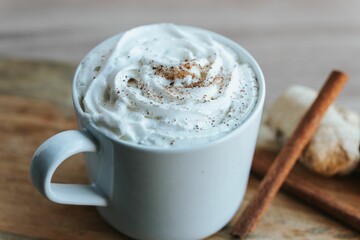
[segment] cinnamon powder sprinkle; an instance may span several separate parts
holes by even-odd
[[[209,72],[210,65],[207,65],[203,67],[198,64],[194,62],[192,62],[187,59],[185,61],[177,66],[165,66],[163,65],[153,66],[153,70],[155,71],[155,75],[158,75],[170,81],[171,81],[170,86],[174,86],[174,81],[178,79],[184,79],[189,76],[193,79],[197,76],[193,73],[189,71],[192,67],[196,66],[200,68],[200,78],[196,81],[191,83],[191,84],[183,86],[185,88],[206,87],[204,86],[210,85],[206,82],[207,74],[208,70]],[[216,75],[210,84],[214,84],[218,82],[219,83],[221,84],[224,78],[224,77],[220,75]]]
[[[160,65],[152,68],[155,70],[155,75],[159,75],[163,77],[168,80],[173,81],[177,79],[184,79],[185,77],[190,75],[193,78],[195,78],[195,74],[194,74],[182,69],[181,67],[176,67],[172,66],[168,67],[163,65]],[[190,69],[189,67],[188,69]]]

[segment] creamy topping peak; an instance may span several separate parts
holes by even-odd
[[[139,144],[166,147],[174,145],[181,146],[206,142],[219,138],[239,126],[253,109],[257,100],[258,88],[254,73],[249,65],[240,62],[235,51],[227,46],[213,39],[209,32],[200,30],[181,27],[171,24],[157,24],[134,28],[126,32],[115,41],[105,42],[84,60],[77,86],[83,97],[82,104],[85,113],[97,126],[106,132],[120,139]],[[100,59],[97,66],[93,66],[94,59]]]

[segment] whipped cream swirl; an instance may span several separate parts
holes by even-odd
[[[191,145],[210,141],[219,138],[240,125],[252,110],[257,100],[258,87],[254,72],[248,64],[240,63],[237,54],[227,46],[215,40],[205,31],[190,29],[170,24],[155,24],[135,28],[126,32],[115,41],[111,42],[106,46],[83,61],[82,77],[77,80],[78,89],[83,97],[82,102],[83,110],[95,125],[107,133],[120,139],[138,144],[165,147]],[[95,58],[102,59],[94,66],[90,65]],[[87,71],[92,73],[84,76]],[[95,54],[102,54],[101,58]]]

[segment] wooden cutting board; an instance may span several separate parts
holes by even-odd
[[[108,225],[99,215],[94,207],[60,205],[50,202],[38,193],[32,185],[29,176],[29,164],[34,151],[44,140],[60,131],[76,128],[71,99],[71,83],[75,67],[69,64],[41,61],[30,61],[8,60],[2,59],[0,63],[0,239],[71,239],[75,240],[86,239],[129,239]],[[298,200],[281,193],[279,193],[254,233],[250,234],[249,239],[360,239],[360,234],[343,224]],[[340,201],[344,201],[360,210],[360,176],[354,175],[349,177],[328,179],[311,174],[300,166],[296,166],[292,174],[297,174],[307,181],[326,190]],[[66,161],[55,174],[54,181],[68,183],[86,183],[87,179],[83,160],[81,155],[75,155],[73,161]],[[242,208],[246,205],[258,186],[259,180],[251,175],[247,192]],[[214,240],[232,239],[228,232],[233,220],[229,225],[209,239]],[[274,153],[258,149],[255,156],[256,160],[273,159]]]

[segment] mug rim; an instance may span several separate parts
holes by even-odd
[[[99,47],[106,42],[119,38],[125,33],[125,31],[114,35],[102,41],[90,50],[79,63],[74,74],[72,86],[72,98],[74,107],[78,117],[81,122],[89,122],[85,129],[89,127],[96,131],[97,133],[105,136],[118,144],[134,149],[149,152],[186,152],[211,147],[220,143],[226,141],[236,135],[249,125],[253,121],[254,121],[257,115],[262,113],[263,105],[265,100],[266,90],[265,78],[259,65],[255,59],[246,49],[236,42],[222,35],[203,28],[196,27],[185,25],[174,24],[179,28],[205,32],[207,33],[216,40],[234,50],[238,56],[244,63],[248,63],[252,68],[259,86],[258,91],[258,99],[253,109],[250,113],[240,125],[224,135],[211,141],[192,145],[169,147],[164,147],[152,145],[148,146],[130,142],[116,138],[112,135],[106,133],[96,126],[91,120],[87,121],[85,114],[80,105],[79,96],[76,90],[76,85],[77,77],[81,69],[82,64],[87,57],[91,54]]]

